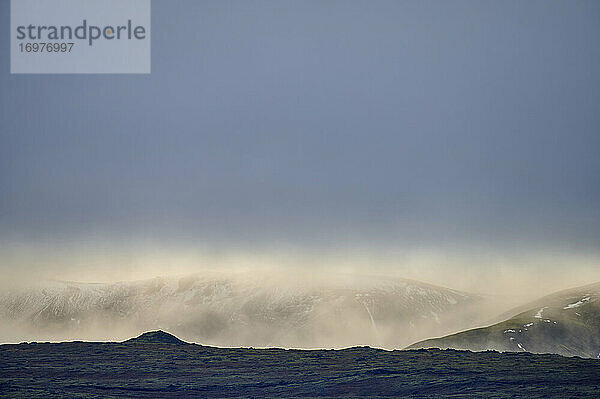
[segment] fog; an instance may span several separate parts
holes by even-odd
[[[143,253],[123,249],[104,252],[99,245],[94,251],[89,248],[19,252],[14,246],[2,263],[13,265],[2,284],[0,292],[1,342],[18,342],[32,340],[123,340],[149,330],[165,329],[190,342],[222,346],[268,346],[310,348],[334,348],[363,345],[392,349],[401,348],[418,341],[496,322],[511,309],[555,291],[598,281],[597,258],[580,256],[522,256],[506,257],[427,251],[372,253],[365,251],[347,251],[343,255],[289,250],[276,253],[204,251],[147,250]]]
[[[476,248],[447,250],[436,248],[353,247],[326,249],[286,246],[277,248],[239,247],[230,248],[224,247],[162,245],[158,242],[147,241],[133,245],[111,241],[75,241],[64,243],[39,243],[35,246],[13,243],[0,247],[0,267],[5,281],[18,281],[25,282],[46,279],[85,282],[112,282],[187,275],[213,271],[229,273],[260,271],[275,272],[283,277],[287,274],[318,278],[338,274],[377,275],[394,278],[405,278],[468,292],[509,297],[522,301],[531,300],[558,290],[600,281],[600,257],[595,253],[573,252],[548,249],[536,252],[516,251],[484,251]]]
[[[263,269],[231,273],[207,271],[201,274],[104,284],[91,284],[56,281],[44,281],[5,288],[0,296],[0,315],[3,319],[0,337],[3,341],[88,339],[93,340],[121,340],[148,330],[164,329],[192,342],[223,346],[269,346],[315,348],[323,347],[334,348],[361,345],[390,348],[401,348],[418,340],[478,325],[506,309],[506,302],[493,298],[451,290],[414,281],[373,275],[323,272],[313,274]]]

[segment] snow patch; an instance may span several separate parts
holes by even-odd
[[[591,298],[590,297],[586,297],[574,303],[570,304],[569,304],[562,309],[568,310],[566,309],[569,309],[576,308],[582,305],[586,302],[589,302]]]
[[[544,307],[540,309],[533,317],[540,319],[542,318],[542,315],[545,309],[547,309],[547,307]]]

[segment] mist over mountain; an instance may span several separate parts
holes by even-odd
[[[389,348],[400,348],[418,340],[445,334],[479,325],[497,310],[493,302],[482,296],[408,280],[370,276],[328,275],[324,278],[288,275],[284,278],[274,273],[243,273],[239,274],[196,275],[104,284],[47,281],[24,287],[15,287],[0,294],[0,341],[5,342],[19,342],[25,340],[65,340],[69,339],[120,340],[152,329],[166,329],[189,342],[225,346],[272,346],[305,348],[324,347],[334,348],[361,345]]]
[[[553,353],[568,356],[575,356],[600,359],[600,283],[558,292],[545,297],[510,311],[506,320],[488,327],[474,329],[440,338],[430,339],[410,345],[408,349],[428,348],[453,349],[465,349],[475,351],[492,350],[514,352]]]

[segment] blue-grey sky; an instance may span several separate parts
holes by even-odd
[[[600,1],[160,1],[152,1],[152,74],[144,75],[9,75],[9,1],[0,1],[0,21],[5,33],[0,38],[0,235],[5,242],[39,243],[93,237],[124,242],[147,239],[185,245],[334,247],[476,247],[501,251],[507,248],[558,248],[571,251],[597,252],[600,235]]]

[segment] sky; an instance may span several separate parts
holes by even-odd
[[[408,258],[430,259],[429,264],[469,263],[469,270],[529,267],[537,273],[566,266],[585,271],[585,279],[597,272],[600,237],[600,3],[596,1],[152,1],[152,73],[148,75],[10,75],[9,32],[0,37],[0,266],[5,270],[43,270],[57,276],[69,261],[81,271],[78,279],[91,278],[98,257],[115,269],[143,264],[148,258],[189,258],[201,252],[205,264],[217,259],[270,258],[272,263],[296,263],[307,267],[323,254],[349,263],[358,258],[366,268],[395,268]],[[0,1],[0,24],[9,27],[9,1]]]

